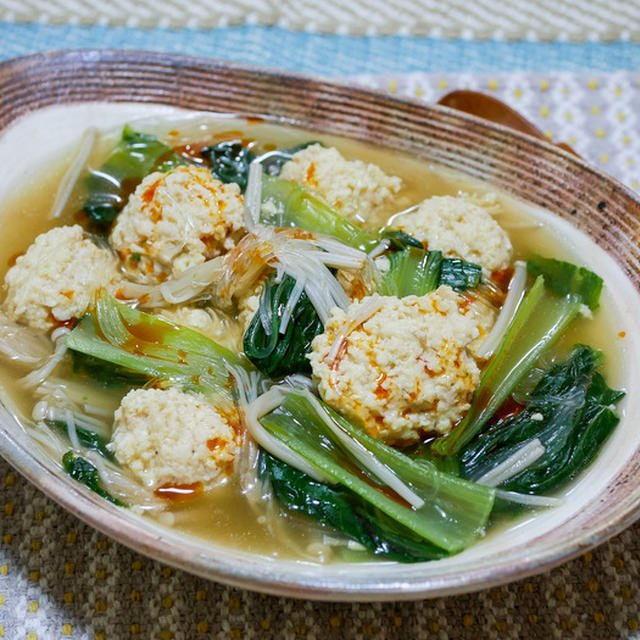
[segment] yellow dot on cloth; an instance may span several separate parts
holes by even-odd
[[[595,133],[596,137],[601,138],[603,138],[605,135],[605,130],[602,128],[597,128],[595,131]]]
[[[171,640],[172,636],[172,632],[170,630],[166,629],[161,631],[160,636],[162,640]]]
[[[36,582],[39,581],[40,577],[40,571],[38,570],[34,570],[29,573],[29,578],[32,582]]]
[[[599,159],[600,163],[604,164],[608,163],[609,159],[609,154],[605,153],[602,153],[599,157]]]
[[[614,90],[614,93],[617,97],[618,96],[622,95],[623,91],[623,90],[620,86],[616,86]]]
[[[240,600],[237,598],[230,598],[229,601],[228,605],[229,609],[239,609],[240,607]]]
[[[593,580],[590,580],[588,584],[588,588],[591,593],[596,593],[598,590],[599,586],[597,581]]]
[[[34,520],[38,522],[41,522],[44,518],[44,512],[42,511],[38,511],[34,513]]]
[[[134,589],[131,593],[131,601],[134,602],[139,602],[141,599],[141,595],[139,591],[135,590]]]
[[[532,624],[536,624],[538,620],[538,616],[535,614],[528,614],[528,621]]]
[[[37,601],[33,601],[29,603],[28,607],[28,611],[31,613],[35,613],[38,611],[39,607],[39,602]]]
[[[42,546],[42,542],[39,540],[33,540],[32,543],[32,550],[35,551],[40,551],[40,550]]]
[[[130,627],[130,631],[131,635],[136,635],[140,633],[140,625],[137,623],[132,623]]]
[[[602,624],[605,620],[605,615],[601,612],[595,612],[593,615],[594,621],[598,624]]]
[[[74,593],[72,592],[65,592],[63,597],[64,601],[64,602],[68,604],[73,603],[74,599]]]
[[[107,610],[107,605],[105,601],[101,599],[98,599],[95,603],[95,610],[98,612],[103,612]]]
[[[198,601],[202,601],[206,599],[206,591],[202,589],[200,589],[196,591],[196,600]]]
[[[636,180],[633,180],[631,183],[632,188],[635,189],[639,189],[640,187],[640,181]]]
[[[570,111],[566,111],[565,116],[565,117],[568,122],[572,122],[573,120],[573,113]]]
[[[522,97],[523,93],[522,89],[520,87],[516,87],[513,91],[513,95],[515,98],[519,98]]]
[[[639,626],[638,620],[635,618],[630,618],[628,621],[627,625],[629,629],[633,631],[638,630]]]
[[[594,79],[589,79],[588,84],[589,89],[594,90],[595,90],[598,88],[598,84],[596,80]]]
[[[230,638],[233,640],[241,640],[242,636],[242,630],[238,628],[235,628],[230,630]]]
[[[437,633],[440,629],[439,624],[435,621],[429,621],[428,626],[429,630],[435,633]]]
[[[361,628],[361,631],[363,635],[372,635],[373,633],[373,626],[370,624],[363,624]]]
[[[631,167],[635,166],[635,161],[634,159],[630,157],[631,158],[627,158],[627,165]]]
[[[419,98],[423,96],[424,95],[424,91],[423,88],[419,87],[416,87],[414,90],[414,95]]]
[[[96,632],[94,635],[94,640],[105,640],[106,638],[106,634],[103,632]]]
[[[628,587],[624,587],[620,589],[620,594],[623,599],[630,599],[631,597],[631,591]]]
[[[499,85],[498,80],[494,78],[490,78],[492,79],[489,79],[487,85],[490,90],[494,91],[498,89]]]
[[[553,132],[547,130],[547,131],[544,132],[544,136],[549,140],[553,140],[554,135]]]
[[[562,619],[560,625],[563,631],[569,631],[573,629],[573,621],[569,619]]]
[[[544,106],[540,108],[540,115],[545,118],[549,116],[550,111],[548,106]]]
[[[261,621],[261,626],[263,630],[269,630],[271,627],[271,620],[268,618],[266,618]]]
[[[66,539],[67,544],[73,544],[76,542],[77,538],[77,533],[78,532],[72,531],[67,534]]]
[[[16,478],[15,474],[11,473],[10,473],[6,476],[5,481],[5,485],[8,486],[13,486],[15,483]]]
[[[4,638],[5,632],[4,634],[5,630],[4,626],[1,626],[0,624],[0,638]]]
[[[620,569],[624,568],[624,561],[622,558],[618,557],[614,559],[613,564],[616,568]]]
[[[6,576],[8,573],[9,566],[8,564],[4,564],[0,566],[0,575]]]
[[[170,578],[173,572],[171,568],[169,567],[164,567],[162,571],[162,574],[163,578]]]
[[[172,607],[174,603],[174,599],[173,596],[168,596],[164,598],[163,598],[161,602],[163,608],[168,609]]]
[[[542,91],[547,91],[549,88],[549,80],[547,79],[541,79],[539,84],[541,92]]]
[[[474,617],[468,614],[463,617],[463,624],[466,628],[471,627],[474,623]]]
[[[5,545],[9,545],[11,543],[12,539],[12,534],[4,534],[3,537],[3,542]]]
[[[62,634],[68,636],[72,635],[72,625],[68,623],[64,623],[62,627]]]
[[[570,145],[575,145],[577,141],[576,137],[574,136],[570,136],[568,140]]]
[[[388,90],[392,93],[396,93],[398,88],[398,84],[396,80],[393,79],[388,82]]]
[[[106,540],[99,540],[96,545],[98,550],[101,551],[106,551],[109,547],[109,542]]]
[[[497,630],[501,632],[506,632],[508,628],[506,621],[496,621],[495,625]]]
[[[134,560],[131,565],[132,570],[137,571],[141,569],[142,565],[142,564],[141,560],[137,559],[138,560]]]
[[[622,140],[623,144],[627,145],[630,144],[631,140],[630,136],[626,135],[625,134],[622,138]]]
[[[591,115],[598,115],[600,112],[600,110],[599,106],[595,105],[590,108]]]
[[[26,640],[37,640],[38,637],[36,633],[34,632],[29,632],[26,637]]]
[[[106,570],[104,569],[97,569],[95,574],[96,578],[96,579],[103,580],[106,578]]]
[[[75,563],[73,562],[66,562],[64,566],[64,570],[65,574],[70,574],[74,573],[75,569]]]
[[[6,602],[6,595],[0,595],[0,606],[4,605]]]
[[[558,601],[565,601],[566,599],[566,593],[564,589],[558,588],[555,592],[555,596]]]
[[[588,552],[584,554],[583,557],[584,562],[588,564],[591,563],[593,556],[592,552]]]
[[[570,91],[569,91],[568,87],[563,87],[562,91],[562,95],[565,96],[569,95]]]
[[[400,616],[394,616],[394,625],[397,627],[401,627],[403,624],[403,618]]]
[[[198,633],[206,633],[208,630],[208,622],[206,621],[201,621],[197,623],[196,629]]]
[[[333,628],[337,628],[341,626],[341,618],[337,616],[332,616],[330,619],[330,624]]]
[[[617,115],[618,120],[621,122],[627,121],[626,120],[627,116],[626,115],[624,112],[618,112]]]
[[[438,85],[439,89],[443,90],[447,88],[448,84],[446,79],[442,78],[440,78],[438,82]]]
[[[5,516],[10,517],[13,515],[15,506],[13,503],[6,503],[4,506]]]

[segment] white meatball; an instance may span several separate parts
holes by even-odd
[[[177,276],[188,268],[224,253],[234,246],[238,233],[244,228],[244,203],[237,184],[224,184],[214,178],[208,169],[192,166],[181,166],[167,173],[154,173],[146,177],[131,196],[117,219],[110,238],[111,244],[118,252],[129,276],[139,282],[157,283],[171,276]]]
[[[79,225],[58,227],[38,236],[25,254],[17,258],[15,265],[10,268],[5,277],[5,286],[7,293],[3,306],[5,312],[12,319],[36,329],[47,330],[72,319],[81,317],[93,301],[97,290],[101,288],[113,289],[119,278],[117,259],[109,250],[99,247],[86,236]]]
[[[423,201],[417,210],[400,216],[396,220],[394,226],[413,236],[432,250],[441,250],[445,256],[458,257],[480,265],[489,272],[505,269],[509,266],[512,256],[512,246],[507,234],[491,216],[485,208],[476,204],[466,197],[436,196]]]
[[[175,389],[137,389],[127,393],[115,414],[114,431],[109,447],[120,462],[126,466],[147,486],[154,489],[170,485],[188,485],[201,482],[205,488],[231,473],[238,448],[239,436],[229,417],[213,405],[202,395],[188,394]]]
[[[345,337],[332,362],[329,357],[334,342],[368,298],[351,303],[346,313],[338,309],[333,311],[324,333],[314,339],[310,356],[314,376],[322,396],[328,404],[363,426],[369,434],[390,444],[405,445],[418,441],[423,435],[433,432],[446,434],[469,408],[472,394],[479,381],[480,371],[467,345],[479,336],[483,321],[465,299],[445,285],[423,296],[382,297],[380,309]]]
[[[356,222],[364,222],[375,217],[392,204],[394,197],[403,186],[400,178],[386,175],[378,166],[358,160],[348,161],[334,148],[326,148],[318,144],[314,144],[294,154],[293,158],[283,166],[280,176],[296,182],[324,201],[338,213]]]

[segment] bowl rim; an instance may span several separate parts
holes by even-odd
[[[24,432],[8,430],[4,420],[0,420],[0,453],[19,473],[72,514],[135,551],[195,574],[234,586],[290,597],[334,601],[411,600],[457,594],[493,587],[551,569],[581,554],[617,534],[640,518],[640,485],[627,499],[615,504],[613,516],[594,530],[587,529],[551,549],[543,547],[536,553],[522,557],[506,566],[479,566],[471,572],[434,577],[427,574],[422,580],[380,582],[373,584],[355,581],[347,585],[309,573],[301,577],[287,568],[289,563],[272,560],[256,554],[236,553],[220,546],[186,540],[189,556],[171,542],[186,539],[170,532],[156,532],[139,517],[121,511],[67,478],[56,474],[40,453],[25,447]],[[348,81],[319,78],[310,75],[221,60],[158,52],[110,49],[82,49],[40,53],[0,62],[0,82],[5,74],[18,73],[23,66],[36,64],[45,59],[50,63],[79,58],[124,66],[143,60],[150,66],[169,60],[196,65],[210,69],[234,70],[294,81],[318,87],[327,86],[365,97],[385,98],[391,109],[410,104],[428,113],[435,110],[457,121],[471,123],[488,132],[498,132],[526,145],[536,147],[591,175],[639,205],[640,199],[634,191],[584,160],[546,141],[444,106],[428,104],[416,99],[391,96],[369,89],[351,85]],[[28,110],[17,114],[0,129],[0,136],[18,119],[27,114]],[[239,561],[237,556],[250,556],[255,560]],[[144,101],[131,96],[129,102]],[[67,104],[82,102],[70,99]]]

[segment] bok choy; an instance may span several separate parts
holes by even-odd
[[[458,259],[443,258],[441,251],[429,251],[413,246],[408,246],[401,250],[389,254],[390,268],[379,278],[378,287],[378,292],[383,295],[391,295],[401,297],[412,295],[421,296],[443,285],[447,285],[459,290],[472,289],[480,283],[481,277],[481,266]]]
[[[249,166],[255,158],[255,154],[249,149],[242,145],[241,141],[228,141],[203,148],[200,153],[209,162],[212,174],[217,179],[224,183],[237,183],[243,193],[246,188],[248,179],[249,170]]]
[[[352,247],[368,252],[378,245],[378,239],[361,229],[338,214],[327,205],[294,182],[280,178],[267,175],[262,176],[262,206],[260,212],[260,222],[271,226],[284,227],[296,227],[334,237]]]
[[[414,461],[402,453],[374,439],[306,392],[294,391],[287,395],[281,405],[261,420],[262,426],[276,438],[336,483],[342,485],[419,537],[449,553],[453,553],[464,549],[482,534],[493,505],[495,493],[493,489],[468,482],[438,471],[431,465]],[[393,489],[382,477],[395,479]],[[399,495],[402,486],[406,497]]]
[[[194,330],[179,326],[122,304],[103,292],[97,300],[94,313],[85,315],[65,340],[68,348],[111,363],[129,370],[180,388],[200,391],[206,394],[217,393],[229,396],[229,381],[228,366],[245,368],[247,364],[244,359]]]
[[[127,507],[127,505],[107,491],[102,485],[98,469],[92,463],[80,456],[75,455],[72,451],[68,451],[62,458],[63,469],[75,480],[83,484],[98,495],[117,506]]]
[[[288,510],[305,515],[327,526],[335,528],[375,553],[400,562],[416,562],[433,560],[447,556],[443,550],[427,542],[342,485],[331,486],[315,481],[307,475],[261,450],[260,464],[260,476],[267,477],[276,499]]]
[[[165,172],[180,165],[187,164],[187,161],[154,136],[136,132],[126,125],[119,143],[110,154],[99,170],[91,172],[85,183],[89,193],[82,208],[92,223],[101,226],[108,226],[113,222],[126,203],[127,199],[144,177],[154,171]]]
[[[538,494],[550,491],[574,477],[589,464],[619,421],[619,417],[611,406],[624,396],[624,392],[610,389],[597,369],[603,358],[602,353],[584,345],[576,345],[567,360],[551,367],[542,377],[531,393],[526,407],[514,415],[500,421],[468,445],[460,454],[460,469],[464,478],[477,479],[532,441],[538,439],[545,451],[529,466],[500,484],[500,488],[521,493]]]
[[[594,273],[571,264],[537,257],[528,261],[527,266],[530,273],[538,274],[533,285],[523,299],[489,365],[483,374],[474,395],[471,408],[461,423],[449,434],[434,443],[433,449],[441,455],[455,455],[479,433],[499,408],[509,397],[517,384],[538,359],[553,343],[579,313],[583,304],[594,310],[597,306],[603,281]]]
[[[253,317],[245,333],[243,342],[245,355],[255,366],[267,376],[275,378],[294,373],[302,373],[310,371],[311,367],[306,355],[310,352],[313,339],[324,330],[322,322],[303,288],[295,285],[297,280],[286,274],[279,283],[273,275],[265,284],[260,299],[259,308]]]

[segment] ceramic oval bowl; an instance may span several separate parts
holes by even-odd
[[[62,149],[65,133],[96,121],[124,121],[150,104],[154,113],[170,107],[261,117],[321,133],[335,134],[403,152],[482,180],[547,211],[540,214],[555,233],[569,237],[574,249],[605,277],[617,329],[627,334],[617,365],[627,393],[623,419],[593,465],[570,488],[562,505],[492,534],[458,556],[436,562],[411,565],[380,563],[317,565],[271,558],[219,546],[178,533],[108,504],[59,472],[5,409],[0,418],[0,452],[16,469],[75,515],[133,549],[191,572],[223,582],[289,596],[334,600],[388,600],[437,596],[492,586],[553,567],[620,531],[637,517],[640,504],[640,432],[635,427],[640,417],[640,356],[640,320],[637,315],[640,281],[640,202],[631,191],[578,158],[544,142],[448,109],[293,74],[165,54],[105,50],[45,54],[9,61],[0,65],[0,159],[5,174],[0,178],[0,192],[26,171],[46,139],[53,151],[57,140]]]

